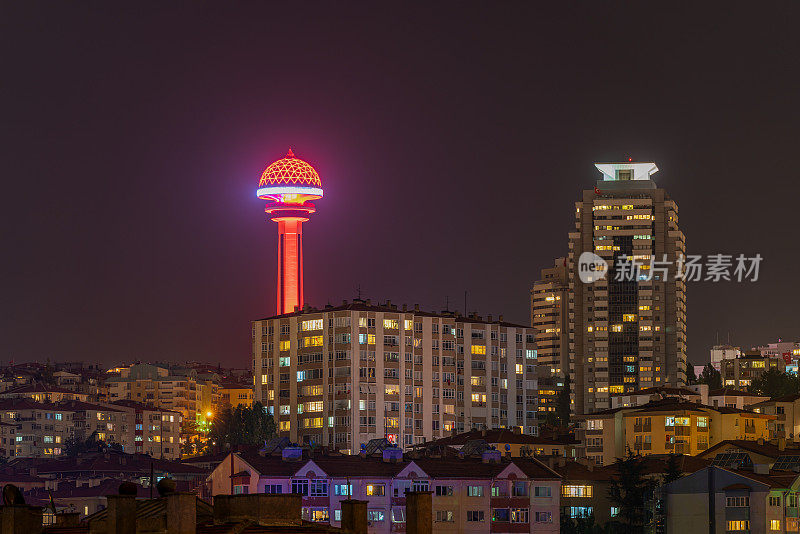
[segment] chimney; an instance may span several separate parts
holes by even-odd
[[[3,534],[38,534],[42,532],[42,508],[23,504],[11,504],[0,507],[0,524]]]
[[[391,300],[389,300],[387,299],[386,303],[386,307],[390,307],[391,309],[392,305]]]
[[[492,315],[488,315],[488,322],[491,323],[493,319],[493,316]]]
[[[402,306],[402,310],[403,312],[407,312],[407,304],[403,304]]]
[[[168,493],[166,497],[166,534],[195,534],[197,523],[197,498],[193,493],[183,492]]]
[[[132,495],[107,495],[106,533],[111,534],[136,534],[136,496]]]
[[[371,306],[371,299],[367,299],[366,301],[366,305],[369,306]]]
[[[347,299],[343,299],[342,304],[344,306],[346,306],[348,303]]]
[[[354,534],[367,534],[368,530],[367,513],[367,507],[368,501],[349,499],[341,501],[341,508],[342,518],[341,525],[342,529],[346,530]]]
[[[410,492],[406,493],[406,534],[432,534],[432,501],[431,492],[426,491],[422,492]]]
[[[504,317],[503,314],[500,314],[499,317],[499,322],[503,322],[504,321]]]
[[[419,312],[420,310],[419,304],[415,303],[414,306],[414,310],[415,312]]]

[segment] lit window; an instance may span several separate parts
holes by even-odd
[[[516,370],[516,374],[523,374],[523,365],[521,364],[516,364],[515,368]]]
[[[323,345],[323,336],[319,335],[320,336],[312,336],[303,338],[303,347],[314,347]]]
[[[562,488],[562,497],[586,497],[591,498],[593,494],[593,487],[589,485],[563,485]]]
[[[323,330],[323,319],[317,319],[315,320],[309,320],[301,322],[301,331]]]
[[[471,349],[471,353],[473,354],[480,355],[485,355],[486,353],[486,348],[485,346],[477,345],[472,345]]]
[[[366,487],[366,496],[385,496],[385,484],[368,484]]]
[[[384,319],[383,323],[384,329],[393,329],[397,330],[398,328],[398,320],[394,319]]]
[[[286,351],[290,350],[290,340],[284,340],[280,341],[279,346],[280,351]]]

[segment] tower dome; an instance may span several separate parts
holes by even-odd
[[[301,195],[306,200],[320,199],[323,195],[321,179],[315,168],[302,159],[296,157],[290,148],[285,157],[270,164],[263,172],[260,178],[257,192],[258,198],[278,200],[285,195]]]

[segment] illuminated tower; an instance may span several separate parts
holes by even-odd
[[[267,201],[265,212],[270,215],[272,220],[278,223],[278,268],[277,291],[277,314],[292,313],[296,306],[302,307],[304,302],[303,281],[302,226],[316,210],[312,201],[323,197],[323,191],[320,177],[314,168],[306,162],[295,157],[291,148],[284,158],[271,163],[261,175],[257,192],[257,197]]]

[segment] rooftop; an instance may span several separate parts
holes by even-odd
[[[484,318],[476,314],[462,315],[458,312],[446,310],[439,313],[422,311],[416,304],[412,309],[405,305],[399,308],[389,300],[382,304],[372,304],[371,300],[353,299],[352,303],[345,300],[340,306],[327,305],[321,309],[308,306],[295,312],[266,317],[259,320],[269,320],[281,318],[298,317],[306,315],[345,311],[361,311],[391,313],[404,313],[418,316],[433,317],[454,318],[456,323],[489,324],[517,328],[531,328],[530,326],[513,323],[505,322],[502,315],[496,320],[491,316]]]

